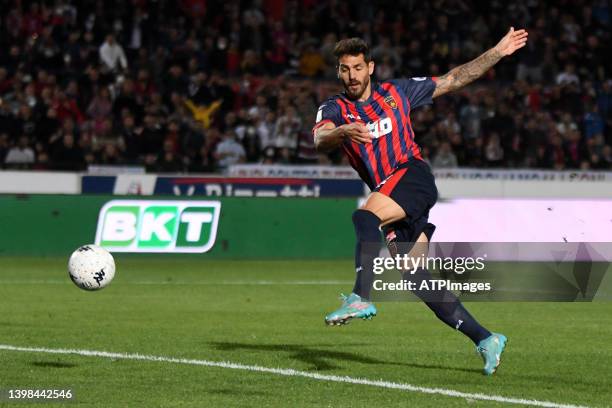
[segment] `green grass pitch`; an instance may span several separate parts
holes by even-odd
[[[338,293],[351,291],[352,264],[348,261],[214,261],[185,257],[150,257],[118,256],[116,281],[100,292],[87,292],[77,289],[68,278],[63,258],[0,258],[0,344],[24,347],[94,350],[235,363],[409,384],[417,386],[576,405],[605,406],[612,404],[612,303],[468,303],[468,309],[489,329],[504,332],[510,342],[497,375],[489,378],[480,375],[482,363],[469,340],[441,323],[422,303],[379,303],[379,314],[373,321],[356,321],[345,327],[325,327],[322,316],[339,305]],[[402,406],[502,406],[510,404],[363,385],[316,380],[302,377],[175,363],[0,350],[0,388],[73,388],[78,406],[97,407],[244,407],[263,406],[295,407]],[[30,404],[3,401],[0,405],[24,407]]]

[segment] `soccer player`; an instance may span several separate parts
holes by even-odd
[[[372,83],[370,78],[374,71],[374,63],[371,59],[368,45],[359,38],[343,39],[336,44],[334,54],[337,59],[337,74],[343,85],[344,92],[328,99],[319,108],[313,132],[317,150],[325,153],[341,147],[352,166],[372,191],[361,208],[355,211],[352,216],[357,240],[355,254],[356,280],[351,294],[344,297],[340,308],[325,317],[325,323],[332,325],[346,324],[352,318],[370,319],[376,315],[376,307],[369,301],[373,280],[373,262],[378,252],[382,229],[391,253],[397,253],[400,243],[416,243],[427,246],[436,227],[428,222],[429,209],[437,202],[438,194],[430,168],[423,160],[410,121],[410,114],[413,109],[432,103],[432,99],[463,87],[481,76],[504,57],[525,46],[528,34],[525,30],[510,29],[507,34],[493,47],[472,61],[454,68],[442,76],[391,80],[380,83]],[[490,375],[495,372],[507,340],[504,335],[490,332],[475,320],[451,291],[415,291],[440,320],[463,333],[473,341],[484,361],[484,374]],[[411,272],[410,279],[428,279],[431,275],[424,268]]]

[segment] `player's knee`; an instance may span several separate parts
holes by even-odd
[[[379,227],[381,222],[380,218],[370,211],[359,209],[353,213],[352,218],[358,240],[365,242],[380,242],[380,232]]]

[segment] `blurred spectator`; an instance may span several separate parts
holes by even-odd
[[[109,165],[114,165],[123,164],[123,160],[121,159],[120,154],[115,144],[106,144],[103,148],[98,161],[102,164]]]
[[[600,167],[608,169],[612,168],[612,147],[609,145],[603,146],[601,158],[602,162],[602,166]]]
[[[325,69],[325,62],[319,51],[317,51],[312,43],[308,43],[305,47],[301,54],[299,62],[299,74],[308,77],[319,77],[324,73]]]
[[[258,136],[255,119],[253,115],[243,112],[242,123],[235,128],[238,141],[242,144],[245,150],[247,162],[256,162],[260,156],[261,150],[261,144]]]
[[[469,139],[474,139],[480,136],[481,121],[483,114],[482,109],[479,105],[477,95],[471,94],[468,100],[469,102],[460,109],[459,115],[463,134]]]
[[[564,71],[563,71],[557,75],[556,82],[559,85],[565,85],[578,84],[581,82],[575,72],[575,66],[569,62],[565,67]]]
[[[600,113],[605,117],[610,118],[612,111],[612,79],[607,79],[603,84],[602,88],[598,94],[597,99],[597,105]]]
[[[128,67],[128,62],[122,46],[116,42],[114,35],[108,34],[104,42],[100,47],[99,51],[100,59],[106,69],[112,72],[118,71],[119,69],[126,70]]]
[[[605,127],[605,123],[603,119],[599,113],[598,105],[594,104],[586,113],[584,117],[584,133],[587,140],[598,134],[603,134]]]
[[[270,109],[267,99],[265,95],[257,95],[256,97],[255,104],[248,109],[249,116],[255,120],[264,119],[266,115]]]
[[[289,105],[284,108],[284,114],[277,119],[274,132],[275,146],[280,149],[286,148],[287,149],[297,149],[297,143],[298,135],[301,125],[301,119],[296,114],[295,106]]]
[[[231,165],[244,162],[246,154],[242,145],[236,141],[235,135],[230,132],[225,132],[222,139],[216,146],[214,156],[217,161],[218,167],[220,170],[224,170]]]
[[[465,153],[466,157],[465,164],[469,167],[484,167],[483,146],[483,140],[480,136],[476,138],[471,139],[467,139]]]
[[[484,155],[488,166],[493,167],[497,167],[501,165],[504,157],[504,151],[500,143],[499,135],[496,133],[492,133],[489,138],[484,150]]]
[[[215,150],[221,139],[221,133],[217,127],[211,127],[207,132],[205,140],[193,160],[189,167],[189,171],[200,172],[211,172],[215,171]]]
[[[441,143],[437,153],[434,158],[432,165],[435,168],[452,168],[457,167],[458,163],[457,158],[453,152],[452,152],[450,143],[445,141]]]
[[[542,80],[542,47],[544,45],[538,36],[538,32],[530,30],[529,33],[529,40],[524,48],[516,56],[519,62],[518,63],[516,73],[516,79],[520,81],[527,80],[537,83]]]
[[[4,163],[5,159],[7,153],[10,148],[9,141],[9,137],[7,133],[0,133],[0,163]]]
[[[101,130],[106,120],[108,120],[112,112],[112,102],[108,88],[103,87],[98,90],[98,92],[89,105],[86,112],[89,118],[93,121],[92,125],[95,131]]]
[[[156,161],[154,171],[164,173],[174,173],[181,172],[183,167],[179,157],[176,155],[175,151],[174,146],[171,140],[166,140],[163,146],[163,150],[160,154]]]
[[[134,116],[130,114],[126,114],[122,119],[122,123],[119,129],[120,136],[119,143],[123,151],[125,158],[129,163],[134,164],[138,163],[140,153],[143,151],[142,128],[136,128],[135,120]]]
[[[161,123],[161,119],[159,116],[151,114],[147,114],[144,119],[143,126],[136,131],[141,133],[141,138],[142,142],[140,146],[142,150],[141,153],[148,155],[152,155],[155,157],[162,151],[164,140],[163,129]]]
[[[256,129],[258,138],[260,142],[260,146],[262,151],[268,148],[274,146],[274,133],[276,125],[276,120],[274,112],[267,112],[264,118],[260,120],[256,123]]]
[[[52,159],[55,164],[55,168],[59,170],[68,170],[75,171],[82,170],[84,163],[84,153],[80,147],[75,142],[74,136],[70,133],[66,133],[53,151]]]
[[[331,32],[325,35],[322,41],[319,51],[324,64],[325,70],[324,76],[328,79],[332,79],[336,77],[336,64],[337,66],[336,58],[333,53],[334,48],[337,41],[337,37],[335,33]]]
[[[22,169],[27,168],[34,163],[35,159],[34,151],[29,145],[27,136],[24,135],[20,137],[17,145],[9,149],[4,160],[7,167],[17,169],[21,168]]]
[[[120,89],[113,102],[113,112],[116,118],[118,119],[128,113],[139,117],[142,113],[142,109],[136,97],[134,82],[128,78],[123,81],[120,86]]]
[[[557,131],[563,135],[569,134],[569,132],[574,131],[578,129],[578,125],[573,121],[572,116],[570,113],[566,113],[561,116],[561,121],[557,123]]]

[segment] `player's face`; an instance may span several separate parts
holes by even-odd
[[[347,95],[352,99],[361,99],[364,94],[370,88],[370,76],[372,75],[374,68],[374,62],[366,62],[362,53],[357,56],[345,55],[339,58],[338,65],[338,76],[342,81]]]

